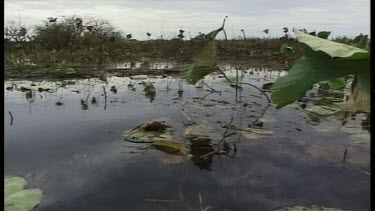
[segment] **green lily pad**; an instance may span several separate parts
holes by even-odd
[[[33,209],[37,205],[40,203],[43,194],[42,190],[34,188],[35,189],[23,189],[27,184],[26,180],[20,177],[14,177],[6,176],[4,180],[4,193],[5,191],[4,200],[5,204],[4,205],[5,210],[10,211],[29,211]]]
[[[20,177],[12,177],[6,176],[4,180],[4,185],[5,183],[4,189],[5,195],[10,195],[19,191],[22,190],[27,183],[26,180]]]

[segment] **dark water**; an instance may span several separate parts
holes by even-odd
[[[212,93],[206,85],[201,88],[181,83],[180,79],[153,78],[145,81],[152,81],[158,92],[153,100],[144,96],[143,87],[138,81],[112,76],[103,81],[96,79],[73,80],[64,86],[61,81],[5,81],[5,87],[13,86],[13,90],[5,90],[5,173],[25,177],[32,185],[45,191],[42,201],[36,210],[169,210],[202,210],[209,206],[213,210],[273,210],[280,207],[295,205],[318,205],[349,210],[370,210],[369,144],[354,144],[347,133],[339,131],[341,121],[334,117],[312,120],[304,109],[289,107],[277,110],[272,105],[266,108],[267,100],[255,89],[247,85],[237,92],[227,84],[219,83],[225,79],[215,75],[204,81],[220,93]],[[182,137],[184,125],[188,120],[181,112],[182,107],[190,119],[201,125],[210,125],[218,130],[211,135],[219,140],[223,133],[222,126],[230,122],[239,127],[246,127],[260,116],[267,120],[263,126],[264,130],[273,131],[274,135],[258,140],[249,139],[238,133],[227,138],[232,143],[236,143],[237,151],[234,156],[213,156],[204,165],[190,161],[173,164],[163,164],[160,159],[173,157],[155,149],[141,150],[137,144],[125,142],[121,136],[123,131],[131,129],[140,124],[158,118],[164,118],[174,127],[176,139],[188,144]],[[266,82],[274,80],[281,72],[248,70],[243,80],[259,86]],[[334,149],[331,157],[313,155],[307,151],[309,146],[321,146]],[[51,88],[51,92],[27,91],[16,91],[22,86],[29,86],[33,84]],[[357,114],[349,123],[360,129],[363,116]],[[345,148],[348,148],[348,157],[345,163],[341,158]],[[179,88],[184,90],[182,96],[177,93]],[[117,92],[110,91],[112,86],[116,86]],[[8,110],[14,118],[12,123]],[[127,87],[131,81],[134,87]],[[105,86],[107,98],[103,95]],[[92,102],[94,96],[97,102]]]

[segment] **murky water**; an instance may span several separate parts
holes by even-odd
[[[346,132],[340,131],[342,123],[336,116],[323,119],[312,118],[303,108],[290,106],[279,110],[267,105],[267,99],[257,90],[245,84],[241,90],[234,89],[218,74],[206,78],[205,83],[198,86],[185,85],[179,78],[152,77],[143,81],[152,82],[157,91],[154,99],[144,96],[142,80],[132,80],[126,77],[110,76],[104,81],[95,78],[69,81],[5,81],[5,102],[5,174],[24,176],[30,183],[44,191],[43,199],[37,210],[205,210],[250,210],[273,210],[280,207],[294,205],[318,205],[349,210],[369,210],[370,196],[369,155],[369,144],[355,143]],[[140,124],[154,119],[163,118],[175,129],[175,139],[192,147],[182,136],[189,120],[216,129],[209,135],[218,143],[229,124],[238,128],[254,127],[253,123],[262,116],[263,131],[272,131],[272,135],[260,138],[249,138],[238,130],[229,130],[235,134],[227,138],[230,148],[227,155],[213,155],[203,162],[181,161],[175,157],[154,149],[139,149],[148,146],[123,141],[122,133]],[[284,74],[284,72],[249,69],[243,75],[243,81],[259,86]],[[359,115],[353,117],[346,123],[361,131],[361,121],[366,117]],[[23,85],[36,91],[19,90]],[[232,78],[236,71],[230,71],[226,74]],[[344,163],[342,156],[347,148],[347,156]],[[214,89],[221,92],[213,92],[207,85]],[[13,121],[8,112],[12,113]],[[37,88],[50,89],[46,91]]]

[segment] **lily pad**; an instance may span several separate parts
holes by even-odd
[[[5,195],[10,195],[23,189],[26,184],[27,184],[26,180],[20,177],[10,177],[6,176],[4,180],[5,187],[4,188]]]
[[[32,210],[35,206],[39,204],[41,200],[43,192],[39,189],[33,188],[35,189],[23,189],[27,184],[26,180],[20,177],[12,177],[6,176],[4,180],[4,191],[5,193],[4,198],[5,204],[4,208],[8,211],[28,211]]]
[[[277,211],[302,211],[306,210],[311,211],[343,211],[342,209],[334,208],[330,208],[316,205],[306,206],[297,205],[295,206],[285,207],[274,210]]]

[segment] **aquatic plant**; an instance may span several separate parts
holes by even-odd
[[[348,75],[356,75],[352,87],[353,99],[349,104],[350,109],[356,111],[365,111],[369,112],[369,98],[366,101],[366,92],[369,97],[370,90],[370,52],[357,47],[365,48],[368,45],[367,38],[363,38],[360,44],[356,47],[338,43],[314,36],[305,33],[296,29],[294,31],[301,46],[304,50],[304,55],[296,61],[286,76],[281,77],[276,80],[272,87],[272,100],[279,108],[289,104],[303,97],[307,91],[311,89],[317,82],[337,80]],[[331,85],[336,83],[332,82]]]
[[[29,211],[31,210],[40,203],[43,194],[42,190],[36,188],[30,189],[25,189],[26,184],[27,186],[27,181],[21,177],[9,176],[5,176],[4,181],[4,209],[7,211]]]

